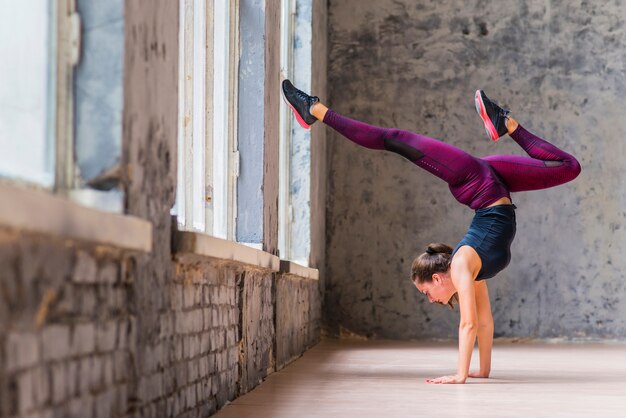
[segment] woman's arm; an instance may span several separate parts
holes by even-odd
[[[450,376],[445,376],[428,381],[434,383],[464,383],[469,375],[469,369],[471,357],[477,334],[478,326],[478,317],[476,305],[476,298],[474,284],[474,280],[481,265],[480,259],[475,251],[470,247],[464,246],[457,252],[451,266],[451,277],[458,294],[460,310],[459,339],[459,348],[458,367],[456,375]]]
[[[470,372],[469,377],[476,377],[485,378],[489,377],[491,366],[491,354],[492,350],[494,326],[487,285],[485,280],[475,282],[474,286],[475,290],[478,319],[478,330],[477,332],[480,358],[480,370],[477,372]]]

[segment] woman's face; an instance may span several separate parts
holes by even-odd
[[[416,283],[415,285],[420,292],[426,295],[431,303],[436,302],[447,304],[456,291],[448,273],[435,273],[432,282]]]

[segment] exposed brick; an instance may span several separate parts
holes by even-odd
[[[127,335],[126,336],[127,346],[131,351],[134,350],[137,342],[137,320],[135,316],[130,316],[126,324],[126,331]]]
[[[228,347],[232,346],[236,344],[236,335],[235,330],[231,328],[227,330],[227,339],[226,343]]]
[[[128,408],[128,388],[126,384],[121,385],[117,386],[116,391],[115,411],[118,415],[125,414]]]
[[[52,325],[43,329],[42,334],[42,342],[43,358],[46,360],[57,360],[70,356],[70,330],[68,326],[64,325]]]
[[[217,372],[216,365],[215,367],[216,361],[216,355],[217,354],[213,353],[206,356],[207,361],[209,370],[209,374],[213,374]]]
[[[160,317],[160,334],[161,338],[165,338],[171,336],[173,333],[173,314],[167,313],[165,314],[161,314]]]
[[[195,286],[193,285],[188,285],[190,284],[183,286],[183,307],[186,308],[190,308],[194,306],[195,302]]]
[[[98,283],[113,284],[118,281],[119,273],[119,266],[118,262],[110,261],[106,261],[100,268],[98,276]]]
[[[128,332],[129,324],[127,320],[122,320],[117,322],[117,349],[129,349],[128,340]]]
[[[189,381],[193,381],[192,382],[197,380],[199,376],[199,362],[197,359],[191,361],[187,363],[188,365],[188,373]]]
[[[171,294],[171,298],[172,308],[176,310],[180,310],[184,307],[183,300],[183,291],[184,287],[182,285],[174,284],[170,286]]]
[[[205,354],[209,352],[210,350],[210,333],[206,332],[204,332],[204,333],[200,335],[200,350],[201,354]]]
[[[215,328],[222,326],[221,318],[219,312],[219,307],[213,307],[211,311],[211,319],[212,327]]]
[[[130,362],[130,358],[129,354],[125,351],[116,351],[113,353],[114,375],[114,381],[117,383],[124,381],[129,377]]]
[[[92,391],[96,391],[100,390],[103,386],[103,365],[101,357],[91,357],[88,362],[84,363],[81,362],[81,371],[88,380],[88,386]],[[85,369],[82,367],[84,366],[88,367]]]
[[[104,388],[105,387],[113,386],[112,385],[114,381],[114,364],[112,355],[105,355],[101,357],[102,370],[102,374]]]
[[[163,381],[161,373],[155,373],[150,377],[149,382],[150,393],[148,399],[155,400],[163,395]]]
[[[96,347],[99,352],[108,352],[114,350],[116,346],[116,342],[118,331],[117,329],[118,325],[116,321],[107,321],[107,322],[98,324],[96,330]]]
[[[91,317],[96,310],[97,304],[97,290],[95,286],[86,286],[76,286],[75,291],[79,300],[78,302],[80,306],[80,315],[87,316]]]
[[[48,372],[44,365],[30,370],[18,373],[15,377],[15,387],[16,393],[14,394],[17,405],[13,405],[8,411],[18,412],[21,414],[39,408],[48,402],[50,398],[50,390]],[[5,410],[3,406],[0,406],[0,412]],[[17,411],[13,411],[14,407],[17,406]]]
[[[16,370],[27,368],[37,363],[40,358],[38,337],[34,334],[26,333],[9,333],[5,343],[6,357],[6,370],[10,373]]]
[[[195,406],[197,402],[197,394],[196,390],[195,385],[191,385],[186,388],[186,395],[187,403],[188,407],[193,406]]]
[[[179,387],[181,387],[188,382],[188,368],[186,367],[186,363],[179,363],[179,364],[175,366],[175,370],[176,378],[179,383]]]
[[[73,399],[68,402],[68,411],[70,416],[75,417],[88,418],[92,418],[94,413],[94,398],[90,395],[85,395],[81,397]]]
[[[211,287],[207,285],[203,285],[202,288],[203,298],[203,302],[204,306],[207,306],[211,304],[210,291]]]
[[[197,363],[198,371],[199,375],[201,378],[207,376],[209,372],[207,356],[203,356],[201,357],[200,357]]]
[[[177,312],[175,317],[176,331],[179,334],[183,334],[188,332],[186,329],[186,313],[184,312]]]
[[[182,360],[184,355],[183,352],[184,345],[183,341],[183,337],[179,337],[174,340],[174,347],[172,351],[173,351],[174,355],[174,360],[177,361]]]
[[[189,336],[185,336],[187,337],[183,337],[183,354],[182,359],[187,359],[191,357],[191,337]]]
[[[203,329],[203,310],[201,309],[197,309],[191,312],[191,332],[201,332]]]
[[[190,336],[188,340],[190,345],[189,352],[189,357],[193,358],[199,355],[201,346],[200,342],[201,340],[200,336],[194,335],[195,336]]]
[[[90,392],[91,384],[91,366],[92,358],[88,357],[80,360],[78,370],[78,388],[79,394],[84,395]]]
[[[93,323],[86,323],[82,324],[75,325],[72,340],[72,348],[71,350],[73,355],[82,355],[92,353],[95,349],[95,331]]]
[[[67,397],[67,373],[65,364],[62,363],[52,364],[51,369],[52,400],[54,404],[59,404],[64,401]]]
[[[104,392],[100,394],[95,397],[95,418],[110,418],[112,415],[112,409],[115,399],[115,389],[111,389]]]
[[[79,395],[79,386],[80,382],[79,379],[80,361],[71,361],[66,364],[67,370],[66,379],[68,396],[71,397]]]
[[[121,311],[125,311],[127,307],[127,290],[122,287],[112,287],[108,289],[108,304],[110,309],[117,312]]]
[[[73,274],[73,281],[77,283],[95,283],[97,276],[97,266],[96,261],[91,255],[84,251],[79,250],[77,253],[77,256]]]
[[[166,398],[166,406],[165,415],[169,417],[173,417],[176,413],[174,408],[175,404],[174,397],[170,396]]]

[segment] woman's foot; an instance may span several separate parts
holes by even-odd
[[[311,107],[319,102],[319,98],[315,96],[311,96],[294,87],[292,83],[286,79],[282,83],[282,89],[281,89],[283,98],[295,114],[296,118],[301,126],[306,129],[310,129],[310,127],[317,119],[311,112]]]
[[[507,125],[507,121],[510,111],[502,108],[488,98],[482,90],[477,90],[475,94],[475,103],[476,109],[484,124],[486,132],[492,141],[496,141],[505,134],[509,132]]]

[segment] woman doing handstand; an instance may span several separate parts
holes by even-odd
[[[582,168],[574,157],[526,130],[509,115],[509,111],[501,108],[480,90],[475,94],[475,104],[489,137],[495,142],[507,132],[524,150],[530,156],[500,155],[477,158],[449,144],[405,130],[376,127],[339,115],[320,103],[318,98],[296,89],[289,80],[284,80],[282,86],[283,95],[301,125],[307,129],[318,119],[352,141],[367,148],[395,152],[448,183],[450,191],[457,200],[475,210],[475,214],[467,233],[454,249],[444,244],[430,244],[425,252],[413,260],[411,277],[418,290],[426,295],[431,302],[450,304],[453,297],[458,298],[460,311],[458,368],[456,374],[427,380],[432,383],[464,383],[468,377],[488,377],[491,369],[491,353],[493,338],[493,321],[486,282],[507,266],[511,258],[510,247],[516,231],[515,209],[509,193],[549,188],[568,182],[577,177]],[[479,345],[480,371],[469,373],[470,360],[476,337]]]

